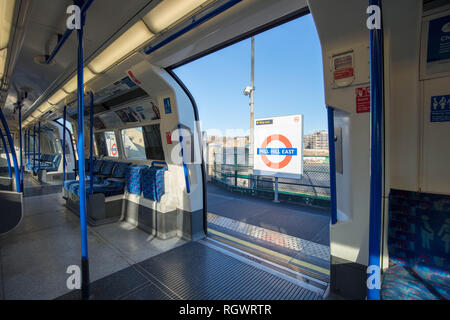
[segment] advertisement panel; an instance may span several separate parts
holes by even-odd
[[[286,116],[258,119],[255,120],[253,153],[254,161],[254,174],[275,177],[300,179],[303,172],[303,115],[292,115]]]

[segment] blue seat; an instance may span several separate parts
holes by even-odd
[[[100,170],[100,174],[108,176],[112,174],[113,169],[116,163],[116,162],[108,160],[105,160]]]
[[[450,196],[391,190],[389,202],[389,226],[388,243],[390,262],[390,267],[384,274],[381,291],[381,297],[386,300],[395,299],[401,300],[406,299],[450,299]]]
[[[132,163],[118,162],[117,162],[112,172],[112,177],[115,178],[125,178],[128,166]]]
[[[106,180],[99,183],[94,183],[93,186],[93,192],[94,194],[98,193],[102,193],[107,197],[116,195],[123,194],[124,190],[124,186],[123,182],[122,184]],[[75,184],[74,184],[70,187],[70,191],[75,194],[79,196],[79,183]],[[86,193],[89,194],[90,192],[90,185],[86,183]]]
[[[157,167],[151,166],[153,167],[148,167],[144,168],[142,175],[142,186],[143,196],[148,199],[159,202],[162,196],[165,192],[164,172],[168,169],[165,167]]]
[[[129,193],[137,195],[140,195],[142,191],[142,176],[143,170],[148,166],[142,165],[136,165],[127,168],[125,181],[126,179],[126,189]]]

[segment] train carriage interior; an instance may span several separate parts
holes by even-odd
[[[450,1],[435,0],[131,0],[0,0],[0,300],[76,299],[211,300],[447,300],[450,296],[450,133]],[[226,241],[219,241],[208,230],[207,167],[200,113],[188,85],[177,76],[175,69],[253,36],[307,15],[311,15],[320,40],[325,102],[328,119],[330,182],[327,268],[300,261],[305,268],[293,269],[262,258]],[[324,271],[328,276],[318,278],[307,269]],[[229,210],[235,210],[230,200]]]

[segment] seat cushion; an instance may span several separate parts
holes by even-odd
[[[107,197],[116,195],[123,194],[124,190],[124,189],[123,185],[119,185],[106,180],[102,182],[97,184],[93,184],[93,192],[94,194],[98,193],[102,193]],[[76,184],[71,187],[71,191],[75,194],[79,196],[79,184]],[[86,183],[86,193],[89,194],[90,192],[90,185]]]
[[[384,300],[439,300],[439,298],[435,295],[419,280],[413,276],[413,273],[409,272],[405,267],[397,265],[392,265],[386,272],[385,270],[381,291],[381,298]]]

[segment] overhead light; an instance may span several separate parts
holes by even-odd
[[[135,49],[137,48],[149,40],[154,36],[142,21],[139,21],[129,29],[111,44],[92,61],[88,66],[94,73],[101,73]]]
[[[14,10],[15,4],[15,0],[0,0],[0,49],[4,49],[8,46],[11,30]]]
[[[78,85],[77,82],[77,75],[76,75],[70,79],[63,87],[64,91],[68,92],[66,93],[71,93],[77,90]],[[84,75],[83,76],[84,80],[84,84],[85,84],[96,76],[95,75],[91,70],[89,70],[86,66],[83,70]]]
[[[42,114],[39,110],[35,110],[31,115],[33,118],[38,119],[40,118]]]
[[[54,95],[48,99],[48,102],[53,105],[55,105],[62,101],[68,94],[64,91],[61,89],[54,94]]]
[[[209,0],[185,0],[181,1],[177,0],[166,0],[161,2],[146,15],[142,19],[148,27],[152,32],[157,33],[163,30],[182,18],[188,13],[189,13],[203,4]]]
[[[38,109],[41,113],[45,113],[53,108],[53,105],[49,104],[51,103],[45,102],[44,103],[40,105]]]
[[[5,71],[6,63],[7,50],[6,48],[2,50],[0,50],[0,80],[3,76]]]

